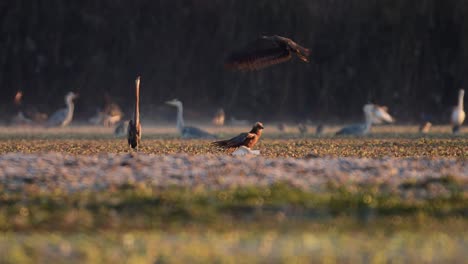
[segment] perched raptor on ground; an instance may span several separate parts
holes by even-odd
[[[227,140],[216,141],[211,144],[213,144],[220,147],[228,149],[237,148],[242,146],[246,147],[250,149],[257,143],[260,138],[262,134],[262,131],[264,128],[263,124],[257,121],[249,133],[242,133],[237,136]]]
[[[128,128],[128,133],[127,135],[128,143],[132,148],[137,149],[140,144],[141,138],[141,128],[139,112],[139,96],[140,80],[140,76],[138,76],[135,82],[135,106],[134,115],[133,119],[129,121]]]
[[[310,53],[309,49],[302,47],[291,39],[275,35],[273,36],[262,36],[242,49],[232,52],[227,58],[225,62],[226,68],[238,70],[256,70],[287,61],[291,59],[293,53],[297,55],[299,59],[305,62],[308,62],[308,57]]]

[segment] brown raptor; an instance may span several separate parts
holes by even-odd
[[[227,58],[225,62],[225,68],[239,70],[256,70],[287,61],[291,59],[294,52],[303,62],[308,62],[308,57],[310,53],[309,49],[302,47],[291,39],[275,35],[273,36],[263,36],[259,38],[245,47],[237,51],[232,52]]]
[[[235,148],[242,146],[244,146],[250,149],[251,148],[257,143],[260,138],[262,134],[262,131],[264,128],[263,124],[259,122],[256,122],[254,126],[252,128],[250,132],[246,133],[242,133],[237,136],[227,140],[216,141],[211,143],[213,144],[220,147],[228,149]]]

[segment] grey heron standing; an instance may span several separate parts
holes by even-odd
[[[184,138],[216,138],[216,136],[211,134],[196,127],[189,126],[185,126],[183,116],[183,106],[182,102],[177,99],[172,99],[174,100],[167,101],[166,104],[173,106],[177,108],[177,121],[176,125],[179,132],[182,136]]]
[[[466,115],[464,111],[463,101],[464,97],[464,89],[460,89],[459,92],[458,101],[458,105],[453,109],[451,117],[452,128],[452,132],[455,134],[459,134],[460,127],[463,123]]]
[[[373,123],[381,123],[382,121],[390,123],[394,121],[393,117],[388,113],[386,108],[377,105],[371,104],[366,104],[363,108],[365,119],[365,124],[357,124],[346,127],[343,128],[336,133],[336,135],[363,135],[368,134]]]
[[[73,100],[79,96],[73,92],[69,92],[65,97],[66,108],[63,108],[53,113],[47,121],[46,125],[50,127],[53,126],[59,126],[63,127],[69,125],[71,122],[73,118],[74,109],[74,105]]]

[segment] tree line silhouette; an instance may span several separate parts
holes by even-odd
[[[456,104],[457,90],[465,85],[468,66],[468,2],[461,0],[424,0],[418,1],[396,0],[212,0],[60,1],[18,0],[0,2],[0,89],[3,112],[7,111],[16,90],[24,91],[25,103],[37,105],[45,111],[52,111],[63,104],[63,97],[70,89],[79,92],[81,98],[77,103],[77,116],[87,116],[103,103],[104,94],[108,94],[125,109],[132,109],[133,82],[137,74],[142,75],[141,92],[142,113],[157,112],[164,100],[178,97],[188,109],[202,113],[210,113],[222,106],[227,113],[242,118],[269,120],[285,118],[319,120],[359,119],[362,115],[362,104],[373,102],[389,106],[390,112],[400,120],[417,120],[423,112],[439,120],[445,120],[451,106]],[[310,63],[305,65],[297,60],[254,72],[236,72],[223,69],[223,60],[230,51],[249,42],[262,34],[276,34],[290,37],[311,50]]]

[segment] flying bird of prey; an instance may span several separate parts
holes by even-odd
[[[141,128],[139,112],[139,98],[140,80],[140,76],[138,76],[135,82],[135,106],[134,115],[133,119],[130,120],[128,126],[128,133],[127,135],[128,143],[133,149],[138,148],[138,145],[140,145],[141,137]]]
[[[256,70],[260,69],[291,60],[293,52],[301,61],[308,62],[308,57],[310,53],[309,49],[302,47],[291,39],[275,35],[273,36],[263,36],[239,50],[232,52],[227,58],[225,62],[226,68],[237,70]]]
[[[242,146],[246,147],[250,149],[257,143],[260,138],[262,134],[262,131],[264,128],[263,124],[259,122],[256,122],[254,126],[252,128],[250,132],[246,133],[242,133],[237,136],[227,140],[216,141],[211,144],[213,144],[220,147],[228,149],[237,148]]]

